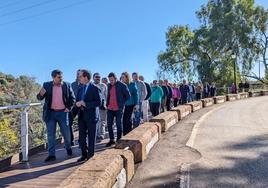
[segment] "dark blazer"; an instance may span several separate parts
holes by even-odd
[[[125,106],[126,102],[130,97],[130,93],[128,88],[126,84],[122,83],[121,81],[117,81],[115,84],[116,90],[117,101],[119,109],[119,110],[123,110],[124,106]],[[107,103],[107,107],[109,106],[110,98],[110,91],[112,87],[112,85],[110,84],[108,84],[108,88]]]
[[[190,90],[189,91],[189,86],[187,85],[183,85],[181,86],[180,87],[181,96],[184,100],[185,99],[188,97],[188,94]]]
[[[46,82],[43,84],[43,88],[47,91],[46,92],[42,97],[38,92],[37,97],[37,99],[41,101],[41,100],[45,99],[45,102],[43,108],[43,119],[44,121],[48,121],[50,119],[51,107],[52,101],[53,87],[53,83],[52,81],[50,82]],[[66,82],[63,82],[62,87],[63,101],[66,108],[70,110],[72,109],[75,102],[75,97],[72,89],[70,84]]]
[[[96,108],[101,106],[101,92],[99,88],[95,85],[93,83],[89,83],[89,85],[85,94],[83,102],[84,100],[86,107],[83,107],[79,108],[78,117],[80,121],[81,117],[84,121],[95,123],[98,121],[99,117],[99,110]],[[79,101],[83,100],[82,99],[83,86],[79,87],[77,96],[76,100]]]
[[[168,89],[168,96],[166,96],[170,99],[171,99],[173,95],[172,88],[172,87],[168,85],[167,87]]]
[[[146,86],[147,94],[145,100],[147,100],[151,97],[151,93],[152,93],[150,85],[148,83],[144,82]]]

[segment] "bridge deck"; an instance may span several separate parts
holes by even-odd
[[[57,152],[56,154],[57,160],[49,163],[45,163],[44,160],[48,154],[46,152],[42,152],[35,155],[31,156],[29,162],[25,163],[19,163],[12,166],[8,169],[1,173],[0,174],[0,187],[6,187],[19,188],[28,187],[35,188],[56,187],[66,178],[77,168],[82,164],[76,162],[80,155],[80,150],[78,146],[73,147],[73,156],[69,158],[66,154],[66,150],[65,150],[62,145],[57,148]],[[105,144],[107,141],[107,139],[96,145],[96,151],[99,152],[105,148]]]

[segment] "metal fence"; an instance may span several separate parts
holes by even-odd
[[[43,103],[32,103],[30,104],[21,104],[9,106],[6,106],[0,107],[0,110],[7,110],[22,109],[20,123],[20,138],[22,157],[22,161],[28,161],[28,157],[29,145],[28,140],[29,134],[29,130],[28,112],[30,108],[35,106],[39,106]]]

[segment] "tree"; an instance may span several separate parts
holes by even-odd
[[[267,48],[268,50],[268,35],[267,31],[268,17],[268,10],[266,10],[262,7],[261,6],[257,6],[255,9],[254,14],[254,18],[255,36],[256,40],[255,45],[257,52],[265,68],[265,75],[268,75]],[[255,75],[251,76],[256,79],[259,79],[264,82],[265,81],[259,78]],[[265,79],[268,80],[268,76],[265,76]]]
[[[188,76],[197,75],[200,80],[209,82],[216,81],[220,83],[226,84],[226,81],[230,83],[232,77],[228,76],[236,65],[238,79],[240,79],[241,75],[246,75],[251,71],[253,62],[258,58],[258,54],[256,48],[254,47],[256,42],[254,22],[255,8],[253,0],[209,0],[207,4],[203,5],[196,13],[197,16],[200,22],[200,27],[195,30],[189,29],[189,26],[173,26],[169,28],[166,35],[167,41],[167,49],[159,54],[158,58],[158,62],[161,68],[175,73],[179,72],[184,76]],[[234,61],[231,57],[234,53],[237,59]]]
[[[0,158],[2,158],[5,156],[10,155],[13,151],[14,153],[14,146],[18,146],[18,137],[15,131],[11,128],[10,129],[9,121],[6,119],[0,121]]]

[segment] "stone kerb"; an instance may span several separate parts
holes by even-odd
[[[170,110],[173,111],[177,112],[178,116],[178,119],[181,120],[192,112],[191,107],[192,106],[186,105],[180,105],[176,107]]]
[[[244,93],[239,93],[240,95],[240,99],[245,99],[249,97],[249,93],[247,92],[242,92]]]
[[[178,113],[173,111],[167,111],[162,113],[157,116],[156,116],[149,121],[152,122],[157,122],[161,124],[161,126],[162,132],[166,132],[167,130],[178,122]]]
[[[132,178],[133,177],[135,172],[134,165],[134,157],[133,152],[127,149],[109,149],[107,150],[102,151],[102,155],[107,155],[107,156],[111,155],[116,156],[120,155],[123,159],[124,165],[123,164],[125,171],[126,169],[126,174],[127,182],[129,182]]]
[[[72,173],[69,177],[62,182],[59,188],[78,188],[82,187],[87,188],[110,188],[116,185],[120,185],[120,187],[124,187],[127,183],[127,179],[126,170],[124,167],[124,162],[123,158],[119,155],[110,154],[103,155],[102,153],[98,153],[92,158],[86,162]]]
[[[220,104],[226,102],[226,96],[215,96],[217,97],[213,97],[215,105],[216,104]]]
[[[193,102],[185,104],[191,106],[191,108],[192,112],[196,111],[202,108],[203,106],[202,102],[200,101],[195,101]]]
[[[262,96],[262,92],[260,91],[250,91],[249,93],[249,97],[255,97]]]
[[[268,94],[268,90],[262,90],[261,92],[261,96],[267,96]]]
[[[203,107],[207,107],[210,106],[214,104],[214,99],[212,98],[204,98],[206,99],[201,99],[201,100]]]
[[[141,125],[136,128],[129,133],[125,136],[124,136],[119,140],[118,141],[115,147],[117,149],[123,149],[129,146],[129,150],[133,152],[134,158],[134,162],[137,163],[144,161],[149,153],[153,146],[157,143],[161,136],[161,125],[158,123],[152,123],[148,122]]]
[[[237,100],[237,94],[227,94],[226,97],[227,97],[227,101],[233,101]]]

